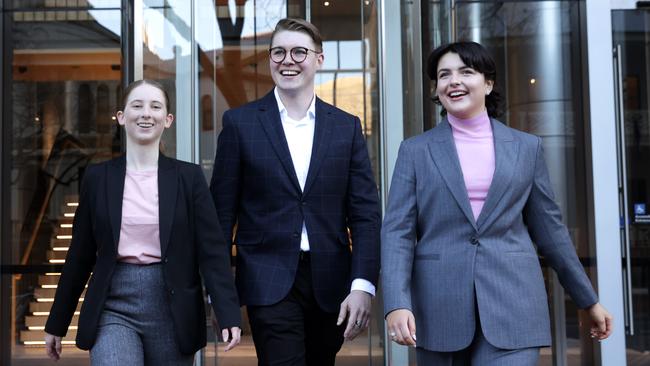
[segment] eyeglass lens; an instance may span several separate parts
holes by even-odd
[[[308,54],[309,49],[302,47],[295,47],[290,50],[290,56],[293,61],[297,63],[303,62],[306,58]],[[285,60],[287,51],[281,47],[275,47],[270,50],[270,56],[273,61],[277,63],[281,63]]]

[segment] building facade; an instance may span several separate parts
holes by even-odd
[[[553,346],[542,350],[541,365],[650,365],[650,181],[650,123],[648,112],[650,105],[650,11],[644,2],[621,0],[403,0],[0,0],[1,97],[0,264],[0,365],[30,365],[44,362],[43,329],[69,243],[81,176],[89,163],[105,160],[123,153],[125,142],[114,118],[124,85],[141,78],[156,79],[168,88],[176,122],[163,136],[162,149],[166,155],[200,164],[209,179],[224,111],[261,97],[274,86],[268,68],[268,42],[275,22],[287,16],[305,17],[323,32],[325,63],[316,77],[316,93],[322,99],[360,117],[382,201],[386,198],[399,143],[436,125],[440,120],[440,107],[432,102],[432,85],[423,69],[430,50],[445,42],[471,39],[488,47],[499,67],[496,88],[504,95],[506,110],[501,120],[511,126],[542,137],[553,186],[578,254],[604,305],[615,317],[615,333],[602,344],[589,339],[585,319],[541,257],[552,318]],[[385,333],[380,295],[373,302],[373,319],[367,333],[342,348],[339,359],[341,365],[415,365],[414,351],[390,342]],[[255,352],[246,328],[241,346],[223,354],[206,319],[210,343],[195,357],[198,365],[256,365]],[[62,362],[72,365],[88,365],[88,354],[74,348],[76,316],[66,338]]]

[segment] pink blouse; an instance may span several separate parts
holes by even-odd
[[[492,180],[495,168],[495,153],[492,129],[490,119],[486,110],[477,116],[470,119],[460,119],[448,114],[448,120],[452,128],[452,132],[464,179],[466,189],[475,220],[478,218],[488,193]]]
[[[147,264],[159,262],[161,258],[159,223],[158,176],[158,170],[135,171],[127,169],[124,186],[120,239],[118,245],[118,261],[136,264]]]

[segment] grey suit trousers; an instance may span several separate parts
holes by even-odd
[[[194,356],[180,353],[175,337],[170,307],[163,280],[163,273],[161,265],[142,265],[118,263],[115,268],[108,294],[98,327],[97,338],[90,352],[91,366],[126,365],[140,366],[147,365],[155,366],[162,365],[192,365]]]
[[[538,364],[539,356],[539,347],[533,347],[510,350],[498,348],[490,344],[484,336],[480,326],[480,321],[477,324],[475,336],[470,346],[462,350],[453,352],[439,352],[431,351],[421,348],[417,348],[416,352],[417,360],[417,365],[422,366],[534,366]]]

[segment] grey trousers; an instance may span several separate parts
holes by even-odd
[[[95,342],[90,352],[91,366],[126,365],[171,365],[192,365],[194,356],[180,353],[175,337],[171,313],[163,280],[162,266],[158,265],[141,265],[118,263],[113,274],[110,288],[99,323]]]
[[[469,347],[459,351],[453,352],[439,352],[431,351],[421,348],[416,348],[417,365],[422,366],[485,366],[533,366],[537,365],[539,357],[539,347],[524,348],[511,350],[498,348],[490,344],[483,335],[479,322],[477,322],[476,332],[474,339]]]

